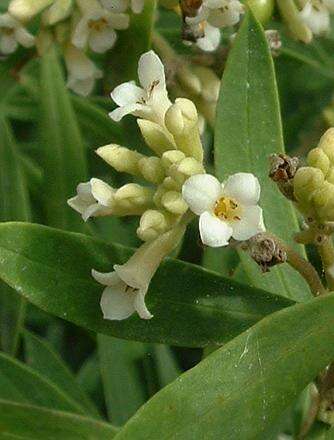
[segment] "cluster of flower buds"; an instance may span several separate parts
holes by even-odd
[[[136,116],[138,125],[147,145],[155,155],[147,156],[119,145],[107,145],[99,148],[96,153],[117,171],[124,172],[147,182],[146,187],[136,183],[129,183],[117,189],[96,178],[78,185],[77,195],[68,201],[69,205],[81,214],[85,221],[92,216],[103,216],[107,215],[124,216],[135,215],[140,217],[137,235],[144,243],[124,265],[115,265],[113,272],[105,274],[93,271],[94,278],[106,287],[102,296],[101,307],[106,319],[125,319],[136,311],[142,319],[148,319],[152,317],[145,304],[145,297],[150,281],[162,260],[178,245],[190,220],[194,217],[191,211],[200,216],[199,226],[202,243],[215,247],[228,245],[231,239],[240,241],[247,240],[264,230],[261,208],[257,205],[260,195],[260,186],[256,177],[249,173],[238,173],[228,178],[225,184],[221,184],[215,177],[205,173],[203,162],[203,150],[199,133],[198,114],[193,102],[185,98],[177,98],[173,104],[169,99],[166,87],[164,67],[157,55],[151,50],[140,57],[138,68],[139,86],[132,82],[124,83],[114,89],[111,95],[118,107],[109,114],[116,122],[129,114]]]
[[[130,21],[128,10],[130,9],[135,13],[140,13],[144,6],[144,0],[10,0],[8,11],[0,16],[0,52],[6,55],[14,52],[19,44],[25,47],[31,47],[35,44],[39,55],[43,53],[54,40],[63,47],[66,65],[68,70],[68,87],[77,93],[85,96],[92,92],[96,79],[102,78],[102,73],[89,57],[89,52],[104,53],[113,47],[117,38],[117,31],[127,29]],[[36,36],[30,34],[25,27],[38,15],[40,25]]]
[[[334,222],[334,128],[331,128],[323,135],[317,147],[311,150],[308,155],[307,160],[308,166],[302,167],[298,169],[293,179],[294,194],[298,209],[304,214],[306,218],[310,218],[314,219],[319,223]]]

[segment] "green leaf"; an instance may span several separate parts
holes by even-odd
[[[108,424],[94,419],[67,412],[63,412],[52,409],[48,409],[37,406],[28,405],[1,399],[0,402],[0,435],[1,439],[15,439],[30,440],[34,439],[67,440],[109,440],[113,438],[117,432],[115,428]]]
[[[0,221],[20,220],[21,221],[29,220],[30,216],[30,208],[26,185],[16,145],[10,124],[4,117],[0,117],[0,155],[1,159],[0,174]],[[1,282],[0,283],[0,344],[3,350],[11,354],[15,354],[17,349],[20,331],[24,318],[25,302],[16,292]]]
[[[74,195],[78,183],[87,180],[87,165],[85,155],[85,149],[75,114],[73,110],[69,93],[65,85],[63,76],[55,49],[51,48],[48,52],[44,54],[41,60],[40,91],[40,101],[41,107],[40,124],[42,164],[45,176],[43,190],[46,220],[49,225],[65,229],[83,230],[83,223],[78,215],[66,205],[67,199]]]
[[[144,403],[148,397],[143,379],[143,373],[140,369],[140,363],[142,358],[146,355],[147,345],[142,343],[130,341],[126,341],[111,337],[99,335],[98,342],[100,366],[104,388],[106,403],[110,421],[117,426],[123,425],[138,409]]]
[[[26,362],[35,370],[58,386],[62,391],[76,401],[78,405],[82,408],[83,412],[99,418],[99,415],[97,409],[77,383],[75,377],[61,358],[53,349],[47,341],[25,330],[24,336],[26,355]]]
[[[153,356],[157,372],[160,388],[164,387],[174,380],[181,374],[181,370],[177,363],[177,361],[170,347],[160,344],[156,344],[152,347],[153,349]]]
[[[149,321],[142,320],[136,314],[124,321],[109,321],[103,319],[99,303],[103,288],[93,280],[90,273],[92,268],[105,272],[112,269],[113,264],[125,262],[132,251],[120,245],[108,245],[90,237],[32,224],[9,223],[0,225],[0,277],[26,297],[35,305],[50,313],[97,332],[127,339],[156,342],[185,346],[204,346],[210,344],[221,344],[249,327],[265,316],[292,304],[290,300],[253,288],[245,286],[190,264],[170,259],[163,263],[152,281],[147,297],[148,307],[155,316]]]
[[[42,376],[36,371],[22,363],[4,354],[0,353],[0,398],[30,403],[47,407],[49,408],[75,412],[80,414],[84,413],[80,405],[48,379]]]
[[[244,19],[231,51],[223,77],[217,112],[215,135],[215,164],[217,177],[223,180],[229,175],[238,172],[252,172],[259,178],[262,191],[260,203],[264,210],[264,217],[267,229],[293,245],[291,237],[298,228],[297,219],[292,204],[285,200],[268,177],[268,159],[271,153],[284,151],[282,131],[274,68],[263,30],[250,11]],[[269,274],[263,275],[253,262],[243,252],[241,256],[245,270],[254,285],[295,300],[304,300],[310,297],[310,292],[304,280],[287,265],[274,268]],[[299,250],[305,255],[303,248],[299,246]]]
[[[117,436],[117,440],[128,440],[154,439],[158,431],[160,439],[218,439],[222,440],[239,439],[246,440],[271,438],[269,434],[280,418],[310,381],[334,358],[334,334],[332,330],[334,319],[334,293],[311,301],[305,304],[299,304],[269,316],[213,353],[191,370],[181,375],[178,379],[155,395],[125,426]]]

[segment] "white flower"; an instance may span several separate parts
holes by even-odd
[[[90,217],[108,215],[112,213],[112,209],[113,197],[115,190],[101,180],[93,177],[89,182],[81,183],[77,186],[77,195],[67,201],[68,205],[81,214],[84,221],[87,221]]]
[[[114,320],[122,320],[128,318],[136,311],[142,319],[151,319],[153,316],[146,307],[145,300],[145,296],[152,278],[163,259],[177,246],[185,231],[185,227],[179,225],[150,242],[143,244],[124,265],[114,265],[114,271],[109,273],[101,273],[94,270],[92,272],[93,277],[101,284],[107,286],[104,290],[101,299],[101,308],[105,319]]]
[[[221,37],[221,35],[219,29],[213,26],[212,26],[207,22],[203,22],[204,30],[204,37],[197,39],[196,44],[201,50],[209,52],[212,51],[216,50],[219,45]]]
[[[232,26],[236,25],[240,21],[240,17],[244,10],[244,6],[237,0],[204,0],[200,8],[196,17],[187,17],[187,23],[190,24],[195,23],[199,23],[206,20],[209,24],[215,27],[220,28]]]
[[[164,67],[158,56],[151,50],[140,57],[138,64],[138,76],[141,87],[139,87],[132,81],[124,83],[115,88],[111,94],[112,99],[120,107],[108,114],[113,120],[118,121],[128,114],[132,114],[135,116],[155,122],[163,126],[164,124],[164,116],[171,103],[168,97],[166,86]]]
[[[214,176],[207,174],[199,174],[191,177],[183,184],[182,193],[184,199],[190,208],[195,214],[200,215],[199,225],[202,242],[207,245],[213,247],[218,247],[227,245],[231,237],[239,241],[247,240],[258,233],[265,230],[262,214],[262,209],[257,205],[260,195],[260,186],[258,180],[253,174],[247,173],[238,173],[229,177],[225,184],[221,184]]]
[[[328,6],[319,0],[309,0],[306,4],[300,13],[300,16],[305,25],[307,25],[314,35],[319,35],[324,34],[328,32],[330,28],[330,12],[328,7],[331,7],[331,2],[327,2]]]
[[[106,8],[111,10],[111,11],[120,13],[121,12],[126,12],[130,6],[133,12],[137,14],[142,12],[144,5],[144,0],[101,0],[102,5]]]
[[[34,36],[29,33],[22,25],[21,23],[8,13],[0,14],[0,52],[7,55],[13,53],[17,48],[19,44],[27,48],[33,47],[35,40]]]
[[[85,96],[89,95],[92,91],[95,85],[95,81],[103,76],[101,71],[95,65],[85,54],[85,53],[78,49],[73,46],[69,46],[65,52],[65,61],[68,73],[67,87],[72,90],[76,93],[80,95]]]
[[[93,8],[87,12],[86,11],[78,23],[74,31],[72,39],[72,43],[79,49],[85,49],[87,45],[95,52],[99,53],[103,53],[112,48],[116,41],[117,37],[115,30],[126,29],[129,25],[129,17],[125,14],[114,13],[102,8]]]

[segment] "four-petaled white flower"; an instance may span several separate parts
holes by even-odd
[[[300,16],[305,25],[308,26],[314,35],[319,35],[326,34],[330,29],[330,12],[334,11],[334,0],[309,0],[301,11]]]
[[[93,216],[99,216],[110,215],[112,212],[113,195],[115,190],[107,184],[101,180],[93,177],[89,182],[81,183],[77,186],[77,195],[67,201],[68,205],[81,214],[84,221],[86,221]]]
[[[0,52],[7,55],[13,53],[17,48],[19,44],[27,48],[29,48],[33,46],[35,42],[34,36],[29,33],[22,25],[22,24],[8,13],[0,14]]]
[[[182,190],[183,197],[190,208],[195,214],[200,215],[199,225],[201,238],[203,243],[209,246],[214,247],[227,246],[231,237],[239,241],[244,241],[265,230],[262,213],[262,209],[257,205],[260,195],[260,186],[257,178],[252,173],[236,173],[228,178],[226,182],[222,185],[214,176],[207,174],[200,174],[190,177],[184,184]]]
[[[188,17],[187,20],[188,24],[194,23],[199,23],[205,20],[211,25],[215,27],[220,28],[232,26],[236,25],[240,21],[240,17],[244,10],[244,6],[237,0],[203,0],[202,6],[200,8],[196,17]]]
[[[103,53],[112,48],[116,41],[117,37],[115,30],[120,30],[128,28],[129,24],[129,19],[128,15],[119,13],[114,13],[102,8],[93,8],[84,14],[78,23],[73,33],[72,42],[78,49],[85,49],[87,45],[95,52],[99,53]]]
[[[121,12],[126,12],[130,6],[132,8],[131,9],[134,13],[138,14],[142,12],[144,5],[144,0],[101,0],[102,5],[112,11],[120,13]]]
[[[95,85],[95,81],[103,76],[102,71],[97,68],[93,62],[86,56],[84,52],[73,46],[69,46],[65,52],[65,61],[68,73],[67,87],[76,93],[83,96],[88,96],[92,91]]]
[[[111,94],[112,99],[120,107],[108,114],[113,120],[118,121],[122,119],[125,115],[131,114],[157,123],[163,126],[165,113],[171,104],[167,94],[164,67],[158,56],[151,50],[140,57],[138,64],[138,75],[141,88],[132,81],[124,83],[115,88]]]

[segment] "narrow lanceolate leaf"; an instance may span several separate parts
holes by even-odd
[[[147,400],[148,396],[145,387],[142,365],[142,358],[146,355],[147,349],[147,345],[142,343],[131,341],[126,341],[111,337],[99,335],[98,342],[100,366],[104,388],[105,398],[110,420],[114,425],[119,426],[124,424],[139,408]]]
[[[11,439],[30,440],[34,439],[71,440],[109,440],[113,438],[117,432],[115,428],[108,424],[94,419],[67,412],[58,411],[28,404],[23,404],[6,400],[0,399],[0,437],[4,439]]]
[[[158,431],[160,439],[218,439],[223,440],[238,439],[247,440],[271,438],[270,432],[283,414],[309,382],[334,358],[334,334],[332,330],[334,319],[334,294],[312,300],[306,304],[299,304],[269,316],[213,353],[191,370],[181,375],[178,379],[155,395],[149,402],[142,407],[117,435],[117,440],[139,440],[154,439]]]
[[[109,245],[87,236],[58,230],[42,226],[17,223],[0,224],[0,277],[36,305],[48,312],[100,333],[128,339],[166,343],[171,345],[190,346],[205,346],[209,344],[220,344],[233,337],[257,322],[265,316],[290,305],[291,301],[255,288],[244,286],[198,267],[187,263],[171,259],[162,264],[151,284],[147,297],[148,307],[155,316],[150,321],[142,320],[136,314],[124,321],[109,321],[103,319],[99,303],[103,288],[93,280],[90,273],[92,268],[103,272],[110,271],[115,263],[122,263],[128,259],[131,250],[120,245]]]
[[[64,393],[68,395],[77,402],[84,412],[93,416],[99,416],[95,406],[83,391],[77,383],[75,377],[64,362],[47,341],[25,330],[24,335],[26,358],[26,362],[35,370],[58,386]]]
[[[250,12],[246,16],[234,43],[223,77],[221,91],[217,109],[217,115],[215,131],[215,163],[217,176],[222,180],[236,172],[250,172],[255,174],[260,180],[262,192],[261,199],[267,230],[293,245],[291,237],[298,227],[296,216],[292,204],[285,200],[268,177],[269,161],[270,154],[284,151],[282,131],[276,83],[272,60],[262,28]],[[245,269],[254,285],[297,300],[304,300],[310,297],[310,292],[303,279],[286,265],[275,268],[270,273],[263,276],[253,262],[242,254]],[[299,247],[300,252],[304,253],[303,248]]]
[[[63,76],[55,49],[51,48],[48,52],[44,54],[41,60],[40,91],[41,112],[40,119],[41,150],[44,173],[43,192],[43,197],[46,220],[49,225],[65,229],[82,230],[83,226],[80,216],[67,206],[66,200],[75,193],[77,184],[87,179],[87,168],[84,145],[72,105],[69,93],[65,85]]]
[[[81,414],[85,412],[80,405],[53,383],[28,366],[4,354],[0,354],[0,398],[29,403],[66,411],[70,411]]]
[[[181,374],[181,370],[173,353],[170,347],[160,344],[156,344],[152,347],[153,351],[153,356],[155,363],[159,385],[162,388],[167,385],[174,380]]]
[[[0,221],[7,221],[16,220],[25,221],[30,219],[30,212],[29,203],[25,180],[20,159],[11,128],[7,120],[3,116],[0,119],[0,156],[1,160],[0,171]],[[4,283],[0,282],[0,345],[3,350],[11,354],[15,354],[17,348],[19,332],[24,318],[24,300],[13,290],[8,287]]]

